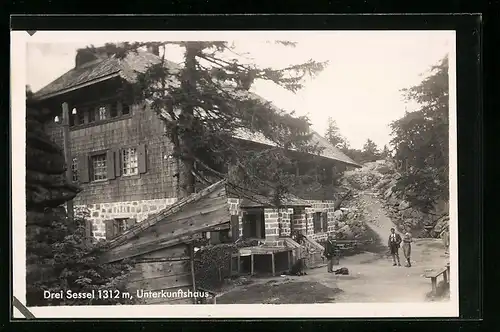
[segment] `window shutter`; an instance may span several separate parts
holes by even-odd
[[[127,221],[127,230],[131,228],[136,224],[137,220],[136,218],[129,218]]]
[[[89,159],[87,155],[83,155],[85,156],[80,156],[76,159],[78,159],[78,172],[80,183],[88,183],[90,179],[89,173]]]
[[[115,237],[115,233],[114,220],[106,220],[105,222],[106,240],[110,240],[114,238]]]
[[[115,177],[121,176],[121,151],[120,149],[116,149],[114,152],[115,160]]]
[[[231,221],[230,226],[232,234],[232,238],[234,242],[235,241],[239,238],[239,219],[238,215],[231,215]]]
[[[93,234],[92,229],[92,222],[89,220],[85,220],[85,231],[86,237],[87,239],[91,238]]]
[[[327,232],[328,230],[328,214],[327,212],[323,212],[322,214],[323,228],[323,232]]]
[[[114,153],[112,150],[108,150],[107,153],[107,166],[107,179],[115,179],[115,158]]]
[[[138,163],[139,173],[141,174],[146,173],[147,169],[147,163],[146,148],[144,144],[140,144],[138,147],[137,151],[138,155]]]

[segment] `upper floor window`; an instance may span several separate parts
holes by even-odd
[[[95,155],[91,157],[92,177],[92,181],[106,180],[107,178],[107,157],[105,153],[103,154]]]
[[[97,151],[77,156],[77,172],[78,182],[82,184],[90,182],[105,182],[116,179],[117,177],[138,174],[136,175],[147,173],[147,157],[145,144],[139,144],[138,146],[121,149],[110,149],[102,151]]]
[[[98,109],[98,119],[96,119],[100,121],[108,119],[108,107],[104,106],[100,106]]]
[[[138,174],[138,158],[137,149],[135,148],[127,148],[129,149],[124,149],[122,152],[122,174],[125,175],[133,175]]]
[[[129,115],[130,113],[130,106],[127,104],[120,101],[110,101],[103,103],[98,103],[90,105],[76,106],[78,113],[70,116],[70,126],[76,126],[88,124],[96,124],[102,121],[113,119],[118,119],[122,116]]]

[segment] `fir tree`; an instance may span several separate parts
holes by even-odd
[[[348,149],[348,143],[346,139],[340,134],[339,129],[337,125],[335,120],[329,116],[328,121],[328,126],[325,134],[325,138],[334,146],[338,148]]]
[[[160,62],[150,66],[139,78],[133,89],[138,99],[146,101],[162,118],[168,129],[168,136],[175,149],[174,155],[182,165],[179,177],[181,195],[193,194],[196,179],[207,180],[207,177],[225,177],[229,171],[237,176],[235,182],[248,188],[271,188],[277,203],[294,183],[293,160],[290,156],[290,148],[302,152],[318,152],[317,148],[310,143],[310,124],[307,117],[284,112],[249,91],[256,79],[270,81],[292,92],[302,89],[305,78],[315,76],[326,66],[325,62],[309,61],[279,69],[262,68],[254,64],[242,63],[236,53],[234,46],[224,41],[203,42],[199,41],[184,41],[180,42],[161,42],[106,44],[104,48],[108,54],[124,58],[129,51],[136,51],[142,47],[159,48],[163,54]],[[233,137],[242,131],[256,133],[273,142],[275,146],[267,149],[254,149]],[[164,46],[172,44],[182,47],[184,54],[184,62],[176,68],[168,67]],[[277,41],[281,45],[294,47],[295,43],[284,41]]]
[[[391,124],[393,138],[390,143],[394,146],[395,155],[393,159],[405,165],[402,176],[398,181],[397,189],[400,194],[404,194],[411,203],[425,210],[431,209],[436,199],[448,199],[448,177],[449,169],[448,134],[449,130],[448,123],[449,112],[448,95],[448,58],[444,57],[436,66],[432,66],[428,76],[424,78],[420,84],[402,91],[406,99],[417,102],[420,106],[418,110],[411,112],[406,112],[404,116]]]

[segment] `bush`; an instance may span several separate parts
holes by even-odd
[[[231,255],[237,253],[240,248],[258,245],[256,241],[240,241],[236,243],[208,245],[202,248],[195,253],[195,276],[197,286],[212,290],[219,288],[224,284],[224,279],[231,276]]]
[[[125,262],[110,264],[100,264],[97,259],[106,248],[106,241],[97,242],[86,237],[85,231],[86,219],[88,215],[85,211],[81,211],[71,224],[68,219],[63,208],[52,209],[56,216],[49,227],[40,228],[35,232],[27,232],[27,270],[26,297],[28,306],[67,305],[92,305],[131,304],[135,301],[131,299],[113,298],[115,296],[107,296],[107,298],[80,298],[72,299],[65,296],[61,299],[43,299],[44,291],[67,294],[70,290],[73,294],[93,293],[97,295],[99,291],[109,295],[121,294],[126,291],[125,286],[125,280],[132,266]]]

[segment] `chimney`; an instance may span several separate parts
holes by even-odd
[[[90,50],[86,49],[78,49],[77,52],[75,59],[75,68],[78,68],[85,64],[95,60],[98,59],[96,55]]]
[[[155,46],[147,46],[147,51],[157,56],[159,56],[159,46],[157,45]]]

